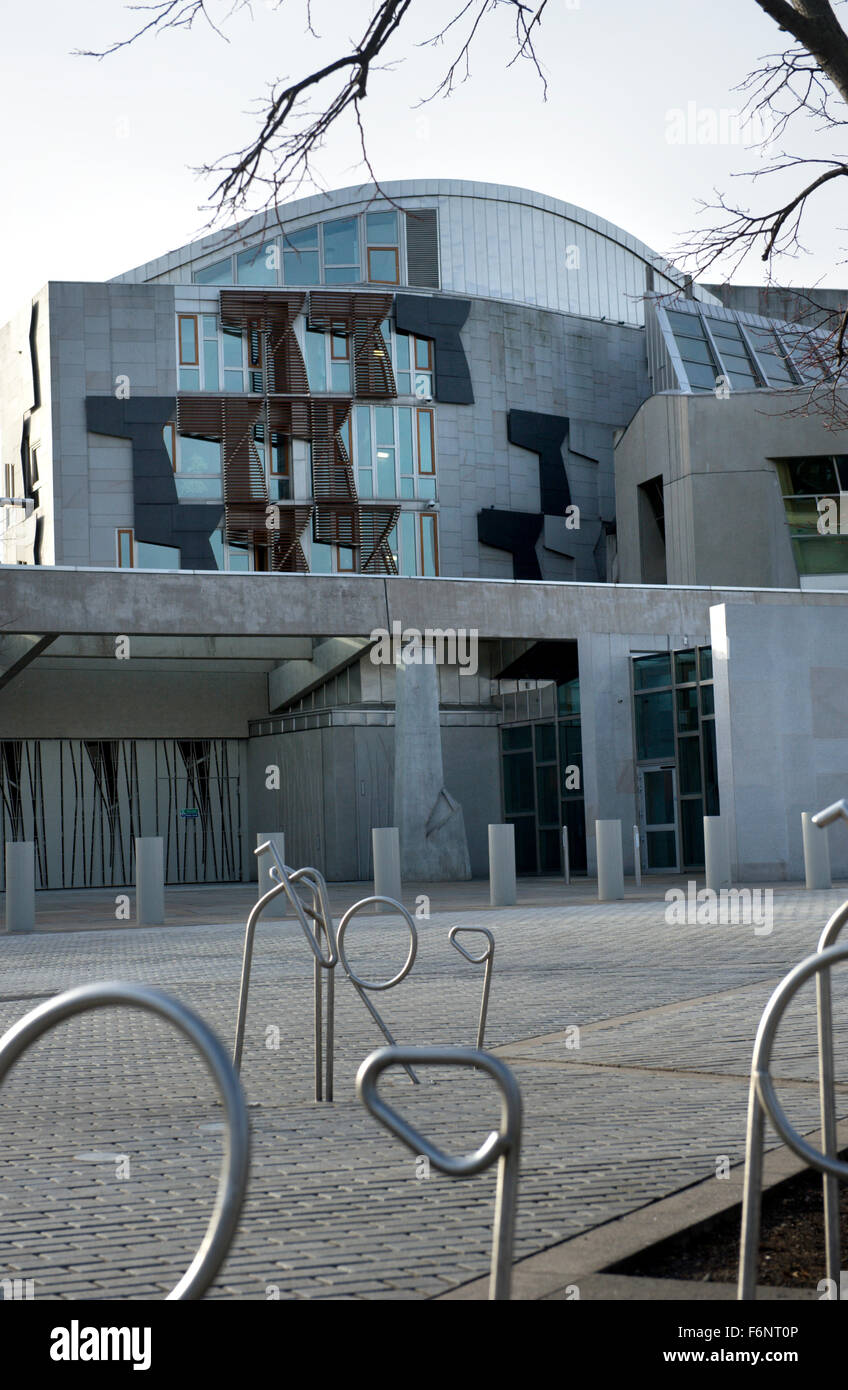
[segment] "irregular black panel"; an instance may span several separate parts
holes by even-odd
[[[517,410],[509,410],[507,423],[508,437],[511,443],[537,453],[539,460],[541,509],[544,514],[563,516],[571,502],[569,485],[561,450],[568,431],[569,418],[555,415]]]
[[[217,567],[209,538],[220,522],[225,508],[203,503],[183,503],[178,498],[172,465],[163,438],[163,426],[175,416],[175,397],[143,397],[120,400],[112,396],[90,396],[86,398],[87,426],[89,432],[130,439],[132,443],[134,498],[134,530],[137,541],[180,548],[181,568],[214,571]]]
[[[435,346],[434,362],[435,398],[439,402],[462,404],[474,404],[474,396],[469,368],[460,333],[470,310],[470,301],[439,296],[411,295],[398,294],[395,298],[396,324],[398,331],[432,339]]]
[[[576,641],[538,641],[519,657],[497,672],[497,679],[536,679],[555,680],[558,684],[570,681],[578,677],[578,645]]]
[[[493,508],[478,512],[478,539],[481,543],[511,552],[513,556],[513,578],[525,580],[542,579],[541,570],[535,548],[543,527],[543,515],[497,510]]]

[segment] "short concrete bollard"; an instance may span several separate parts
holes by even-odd
[[[135,839],[136,899],[136,920],[138,924],[159,925],[165,921],[164,899],[164,843],[162,837],[145,837]]]
[[[609,901],[623,899],[624,893],[623,849],[621,820],[595,820],[596,838],[598,893],[598,901]]]
[[[730,854],[725,821],[719,816],[705,816],[703,820],[704,826],[705,862],[705,886],[717,894],[731,887]]]
[[[401,901],[402,886],[400,860],[399,829],[395,827],[372,828],[372,847],[375,896],[384,896]]]
[[[806,889],[810,890],[831,889],[832,883],[828,838],[826,829],[816,826],[812,820],[812,813],[801,812]]]
[[[258,873],[258,883],[257,898],[261,898],[275,886],[275,880],[270,877],[270,871],[276,862],[271,852],[257,857]],[[257,832],[257,847],[270,841],[275,847],[280,858],[285,866],[285,832]],[[272,899],[264,910],[264,916],[272,918],[281,918],[287,916],[288,904],[286,893],[282,892]]]
[[[5,846],[5,921],[7,933],[29,933],[35,930],[35,842],[7,842]]]
[[[489,824],[488,829],[490,896],[490,905],[499,907],[515,905],[517,899],[515,845],[515,829],[513,823],[505,824]]]

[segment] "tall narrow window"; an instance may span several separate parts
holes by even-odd
[[[163,428],[163,440],[173,469],[176,471],[176,429],[173,422],[169,422]]]
[[[435,474],[435,457],[433,411],[420,408],[417,412],[418,450],[418,470],[420,474],[431,476]]]
[[[375,283],[399,284],[399,237],[397,213],[392,211],[366,213],[366,231],[368,280]]]
[[[435,577],[439,574],[438,552],[437,517],[430,512],[419,513],[421,563],[420,568],[421,575]]]
[[[117,529],[117,554],[118,568],[130,568],[134,566],[133,543],[133,528]]]
[[[179,361],[181,366],[199,366],[198,349],[198,336],[197,315],[179,314]]]
[[[358,218],[327,221],[323,225],[324,279],[327,284],[346,284],[355,283],[360,280],[360,259]]]
[[[247,342],[250,377],[249,390],[253,393],[261,394],[263,390],[263,334],[261,320],[251,319],[248,324]]]
[[[288,233],[283,237],[283,258],[284,284],[296,286],[320,284],[320,275],[318,241],[318,224]]]

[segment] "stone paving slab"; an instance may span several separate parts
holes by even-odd
[[[572,901],[501,909],[474,907],[474,923],[492,928],[497,944],[487,1040],[507,1057],[521,1084],[526,1114],[515,1256],[520,1258],[599,1226],[712,1175],[719,1155],[742,1158],[749,1055],[759,1015],[775,983],[814,943],[841,895],[785,890],[775,896],[775,931],[759,938],[749,927],[669,927],[660,897],[604,905]],[[494,1173],[455,1183],[437,1174],[417,1179],[414,1156],[377,1125],[354,1098],[353,1082],[360,1060],[383,1041],[350,984],[338,982],[336,1104],[311,1103],[311,960],[295,923],[262,922],[257,937],[243,1071],[253,1133],[252,1179],[241,1227],[213,1298],[429,1298],[486,1273],[490,1253]],[[199,1059],[167,1024],[136,1011],[109,1009],[78,1016],[39,1041],[0,1088],[5,1155],[0,1201],[0,1276],[33,1278],[38,1298],[142,1298],[164,1294],[185,1269],[204,1230],[213,1201],[221,1143],[214,1089]],[[134,979],[165,988],[201,1013],[229,1046],[234,1031],[242,938],[240,923],[194,923],[162,929],[119,928],[0,938],[0,1029],[8,1028],[38,999],[72,985],[111,978]],[[483,976],[446,942],[452,911],[420,922],[420,955],[407,982],[375,999],[398,1040],[411,1043],[472,1044]],[[472,1073],[428,1069],[417,1088],[402,1073],[386,1075],[380,1088],[433,1142],[456,1153],[476,1147],[498,1120],[499,1101],[491,1082]],[[779,1069],[791,1118],[807,1131],[816,1128],[815,1042],[808,999],[787,1015]],[[406,935],[398,919],[361,917],[350,928],[348,947],[354,967],[368,975],[393,973],[405,955]],[[836,976],[838,1037],[848,1034],[848,1016]],[[565,1030],[579,1028],[580,1049],[565,1046]],[[129,1178],[116,1176],[121,1155],[129,1158]]]

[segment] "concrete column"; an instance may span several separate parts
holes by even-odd
[[[623,851],[621,821],[615,820],[595,820],[596,836],[598,896],[599,901],[608,901],[622,899],[624,895]]]
[[[516,884],[515,837],[514,824],[489,824],[488,829],[490,895],[491,906],[515,906],[517,893]]]
[[[5,846],[5,920],[7,933],[30,933],[35,929],[35,842],[7,842]]]
[[[705,874],[706,887],[717,893],[731,887],[730,858],[727,827],[721,816],[704,816]]]
[[[268,852],[257,857],[258,875],[258,887],[257,898],[260,898],[274,886],[274,881],[270,876],[270,870],[275,864],[274,856]],[[285,832],[257,832],[256,842],[257,846],[270,841],[276,848],[281,860],[285,866]],[[286,917],[288,908],[288,901],[284,890],[264,908],[263,915],[267,917]]]
[[[462,808],[445,787],[439,712],[439,681],[432,648],[428,651],[410,643],[402,652],[395,668],[395,722],[394,817],[399,831],[402,877],[408,881],[453,881],[470,879],[471,869]]]
[[[136,899],[136,921],[140,924],[163,924],[165,916],[164,907],[164,843],[162,837],[145,837],[135,839]]]
[[[372,828],[372,840],[374,887],[374,895],[392,897],[400,902],[402,890],[399,832],[397,827]]]
[[[814,825],[812,821],[812,813],[801,812],[806,888],[810,890],[831,888],[832,884],[829,849],[827,830]]]

